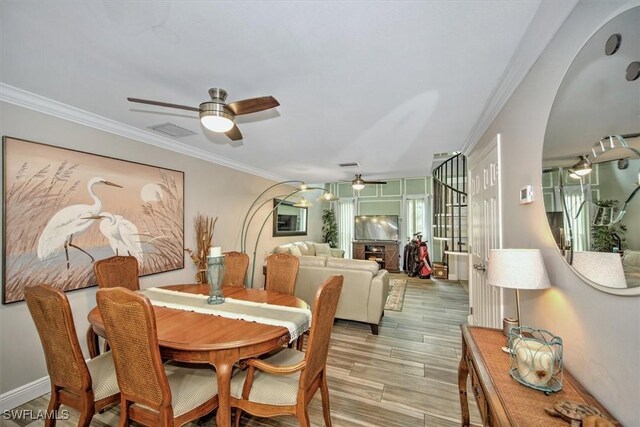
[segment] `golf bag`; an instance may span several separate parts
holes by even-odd
[[[429,259],[428,250],[426,243],[421,241],[422,233],[417,233],[411,241],[404,247],[404,263],[403,268],[407,275],[411,277],[417,276],[423,279],[427,279],[430,278],[431,270],[431,263]]]

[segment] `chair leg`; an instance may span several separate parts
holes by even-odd
[[[373,335],[378,335],[379,330],[378,329],[378,324],[370,324],[371,331]]]
[[[238,407],[235,414],[235,418],[234,423],[235,427],[239,427],[240,425],[240,421],[242,414],[242,410],[239,408]]]
[[[81,412],[80,415],[78,423],[78,427],[89,427],[91,423],[94,414],[92,410],[89,412],[90,411],[85,412]]]
[[[297,418],[299,422],[300,426],[301,427],[310,427],[310,423],[309,416],[306,405],[299,413],[298,411]]]
[[[320,393],[321,391],[322,404],[323,414],[325,422],[325,427],[330,427],[332,426],[330,414],[330,408],[329,393],[327,381],[326,370],[324,370],[321,374]]]
[[[55,415],[59,409],[61,403],[59,399],[59,393],[56,387],[54,385],[52,388],[50,401],[47,410],[47,415],[49,415],[45,420],[45,427],[56,427],[56,417]]]

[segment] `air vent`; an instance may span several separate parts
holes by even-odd
[[[342,167],[356,167],[360,166],[358,162],[347,162],[345,163],[339,163],[339,166]]]
[[[194,132],[176,125],[172,123],[167,122],[167,123],[155,125],[147,128],[167,136],[174,138],[180,138],[197,134]]]

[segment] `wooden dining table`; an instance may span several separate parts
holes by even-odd
[[[234,363],[240,360],[258,356],[289,343],[290,335],[287,328],[176,309],[154,306],[158,339],[161,355],[165,358],[177,361],[191,363],[211,364],[216,368],[219,404],[217,419],[217,426],[231,426],[230,389],[230,381]],[[236,287],[223,287],[223,296],[234,299],[292,307],[309,308],[308,304],[295,296],[269,291]],[[98,349],[98,336],[105,337],[103,322],[97,307],[88,313],[88,319],[92,327],[94,337],[88,346]],[[182,292],[205,295],[209,293],[209,285],[184,284],[165,286],[161,288]]]

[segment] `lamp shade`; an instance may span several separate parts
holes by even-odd
[[[541,253],[539,249],[492,249],[489,254],[487,283],[494,286],[517,289],[542,289],[549,288],[550,284]]]

